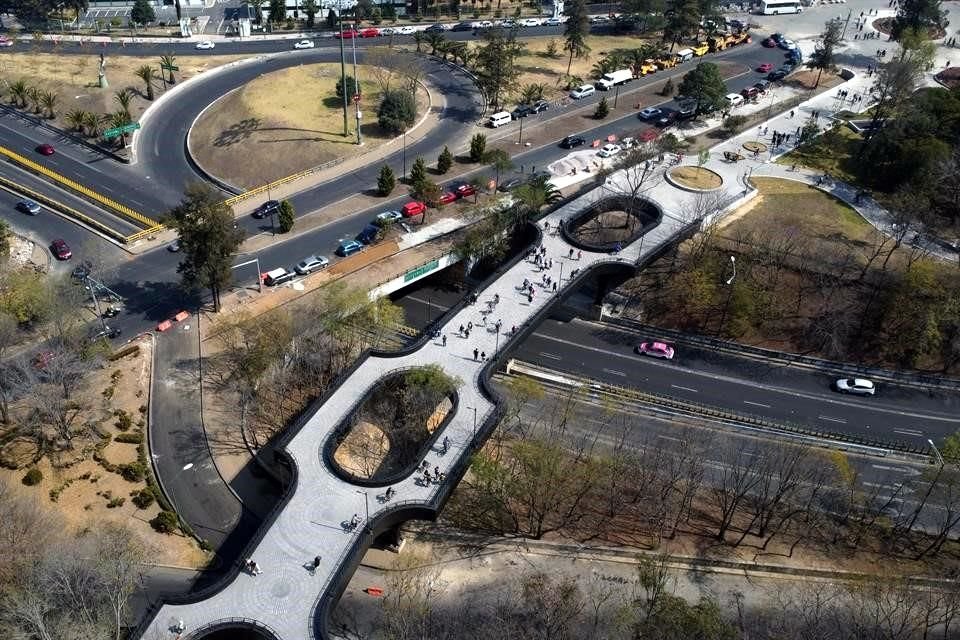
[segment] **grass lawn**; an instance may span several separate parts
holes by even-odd
[[[856,165],[856,158],[863,137],[842,124],[818,136],[812,141],[783,156],[777,160],[780,164],[789,165],[797,164],[827,173],[836,178],[851,184],[858,184]]]
[[[334,63],[323,63],[289,68],[264,75],[223,97],[199,119],[190,136],[191,151],[206,170],[236,185],[251,188],[357,152],[355,108],[351,102],[348,120],[350,136],[344,137],[342,102],[336,95],[336,85],[340,77],[340,66]],[[363,80],[370,74],[361,66],[357,69],[361,78],[364,118],[361,128],[365,152],[392,138],[376,123],[376,108],[380,99],[379,87],[375,82]],[[422,115],[429,106],[425,91],[418,94],[418,113]]]

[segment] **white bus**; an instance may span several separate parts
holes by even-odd
[[[802,12],[801,4],[799,0],[762,0],[761,7],[761,13],[764,15],[790,14]]]

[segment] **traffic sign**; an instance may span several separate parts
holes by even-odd
[[[170,71],[179,71],[179,67],[174,65],[162,64],[161,62],[160,66],[162,69]]]
[[[114,138],[123,134],[131,132],[140,128],[140,123],[130,123],[116,128],[105,130],[102,135],[106,139]]]

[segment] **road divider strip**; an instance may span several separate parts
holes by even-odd
[[[47,196],[17,183],[0,175],[0,184],[17,193],[41,203],[81,223],[122,243],[127,243],[127,236],[74,209]]]
[[[46,167],[4,147],[0,146],[0,154],[30,170],[47,177],[65,186],[146,227],[153,228],[160,226],[160,223],[121,204],[96,192],[89,188],[59,174]]]

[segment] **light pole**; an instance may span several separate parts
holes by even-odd
[[[477,418],[477,409],[474,407],[465,407],[468,409],[472,409],[473,413],[473,438],[477,437],[476,436]]]
[[[618,102],[620,85],[618,83],[615,88],[616,90],[615,95],[615,99],[613,107],[615,110]]]
[[[202,427],[204,425],[203,412],[203,389],[202,385],[203,381],[202,356],[202,338],[200,329],[201,315],[201,307],[197,306],[197,317],[196,328],[198,339],[198,362],[199,376],[198,381],[200,412],[200,423]]]
[[[405,142],[405,128],[402,133],[402,163],[403,169],[402,180],[406,180],[406,160],[405,151],[406,147]]]
[[[357,132],[357,145],[360,146],[363,144],[362,140],[362,136],[360,128],[361,115],[360,106],[360,100],[361,92],[356,60],[356,37],[351,38],[352,44],[354,83],[356,93],[353,98],[355,105]]]
[[[519,134],[518,145],[522,145],[522,133],[524,117],[520,117],[519,119],[520,123]]]
[[[731,255],[730,260],[733,267],[733,273],[730,278],[724,282],[728,286],[728,290],[717,335],[721,335],[722,331],[732,295],[733,288],[731,286],[736,276],[735,257]]]
[[[941,467],[945,467],[945,461],[932,439],[927,439],[927,441],[930,445],[935,453]]]
[[[732,276],[725,282],[728,286],[732,284],[736,276],[736,269],[735,256],[731,255],[730,259],[733,271]]]
[[[338,2],[338,15],[340,35],[340,51],[341,73],[341,81],[343,93],[343,117],[344,137],[349,136],[348,125],[348,97],[345,72],[345,57],[343,41],[344,35],[342,17],[342,2]]]
[[[356,490],[356,493],[364,495],[365,511],[365,517],[366,515],[365,523],[365,527],[368,532],[370,531],[369,520],[369,499],[368,495],[366,491]]]

